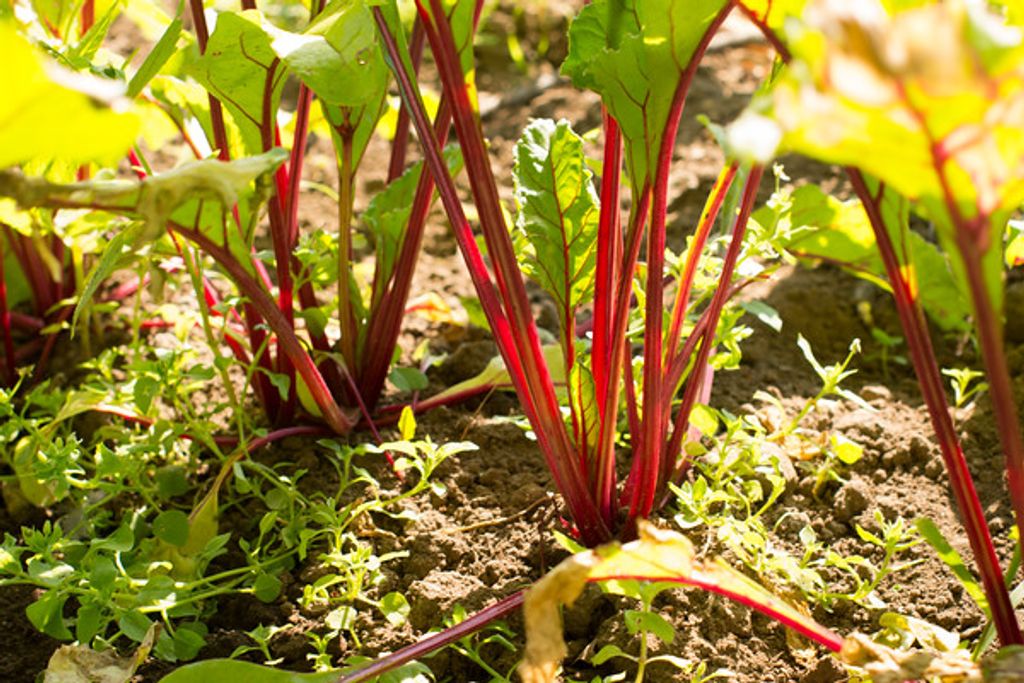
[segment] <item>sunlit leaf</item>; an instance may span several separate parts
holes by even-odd
[[[120,85],[90,76],[67,71],[46,60],[7,23],[0,21],[0,45],[4,46],[4,68],[0,74],[0,89],[5,93],[0,108],[0,169],[33,159],[57,157],[75,163],[93,161],[105,163],[114,162],[132,145],[139,127],[138,117],[126,111],[127,101],[119,99]]]
[[[992,15],[980,4],[940,3],[914,7],[917,3],[891,3],[893,14],[877,1],[856,3],[825,2],[806,12],[807,20],[787,32],[794,60],[776,82],[769,97],[756,107],[776,120],[783,131],[781,146],[831,163],[855,165],[905,197],[923,204],[949,252],[957,255],[967,244],[984,269],[987,292],[998,310],[1000,303],[1000,248],[1006,218],[1024,199],[1024,50],[1019,29]],[[953,256],[954,270],[965,268],[960,256]]]
[[[806,185],[793,192],[787,248],[800,257],[819,258],[841,265],[851,273],[887,288],[886,272],[877,248],[874,234],[867,216],[858,201],[844,202],[827,195],[818,186]],[[966,329],[969,309],[964,286],[956,281],[948,259],[937,246],[909,228],[909,203],[890,188],[881,188],[874,183],[873,190],[882,193],[882,215],[889,233],[904,264],[903,275],[911,279],[911,291],[918,296],[924,308],[943,329]]]
[[[265,21],[263,28],[272,39],[271,48],[298,77],[326,104],[353,107],[379,101],[386,87],[388,73],[376,37],[376,30],[371,12],[361,0],[347,3],[333,3],[301,34],[284,31]]]
[[[221,12],[218,16],[215,30],[209,39],[206,52],[194,64],[192,75],[223,102],[241,131],[247,153],[256,154],[274,146],[273,136],[268,137],[275,122],[265,120],[265,113],[272,115],[278,108],[287,70],[271,46],[271,39],[263,28],[262,14],[254,9],[241,12]]]
[[[583,150],[583,141],[565,120],[556,123],[549,119],[537,119],[529,125],[516,145],[514,175],[516,199],[519,210],[515,225],[522,238],[517,256],[525,272],[554,298],[563,334],[572,334],[576,308],[592,299],[596,261],[596,241],[599,218],[599,202]]]
[[[713,22],[727,3],[722,0],[695,0],[683,3],[666,0],[621,0],[622,11],[613,23],[610,19],[613,3],[608,0],[597,0],[583,8],[569,28],[569,53],[561,69],[579,87],[596,91],[619,123],[626,141],[627,165],[634,188],[639,188],[651,176],[676,88],[684,71]]]

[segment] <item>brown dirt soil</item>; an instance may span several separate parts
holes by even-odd
[[[848,383],[877,409],[872,413],[847,403],[828,402],[808,420],[814,430],[844,433],[866,447],[865,458],[845,472],[846,484],[828,486],[815,498],[811,480],[795,471],[769,522],[778,522],[774,542],[798,552],[797,532],[806,523],[840,552],[878,557],[854,532],[855,523],[874,530],[874,515],[932,518],[969,562],[970,555],[950,499],[946,478],[912,375],[896,366],[889,381],[871,354],[870,330],[857,313],[858,301],[870,301],[880,322],[891,334],[897,331],[887,297],[839,272],[825,269],[789,270],[746,294],[776,307],[785,322],[780,334],[749,318],[754,334],[745,344],[742,368],[717,375],[711,404],[738,414],[749,411],[754,389],[776,394],[791,415],[818,389],[818,381],[795,344],[798,331],[808,338],[822,362],[840,361],[853,337],[865,339],[865,353],[853,363],[862,371]],[[434,476],[448,487],[445,497],[425,496],[409,504],[418,517],[409,527],[375,517],[380,532],[372,538],[377,553],[406,549],[408,557],[387,563],[381,593],[400,590],[412,604],[408,622],[398,629],[363,617],[357,627],[365,656],[398,649],[439,624],[457,603],[472,612],[527,586],[566,555],[551,539],[560,512],[541,453],[517,426],[494,419],[515,410],[514,399],[499,395],[458,408],[438,410],[420,419],[420,431],[438,441],[468,438],[480,448],[448,460]],[[677,629],[673,646],[651,643],[655,654],[668,653],[734,672],[728,679],[744,683],[845,681],[846,675],[831,657],[794,647],[779,625],[717,597],[691,590],[665,591],[654,605]],[[767,69],[770,57],[765,45],[743,42],[714,49],[698,72],[677,149],[678,170],[672,180],[671,226],[676,243],[690,230],[721,163],[721,155],[692,115],[702,112],[723,123],[739,112]],[[509,170],[514,142],[530,117],[566,117],[582,132],[599,124],[599,100],[560,80],[546,61],[532,73],[480,71],[493,157],[506,198],[510,196]],[[202,658],[225,656],[248,641],[243,632],[261,624],[285,626],[270,642],[270,652],[288,668],[307,668],[307,630],[324,630],[318,614],[304,613],[294,605],[302,584],[316,576],[313,562],[285,577],[285,594],[271,606],[244,595],[220,600]],[[920,544],[901,558],[922,561],[883,584],[880,593],[892,611],[917,616],[968,637],[977,635],[983,618],[930,548]],[[565,615],[569,670],[586,681],[597,673],[581,659],[609,642],[636,653],[637,639],[627,634],[620,610],[636,606],[591,587]],[[32,682],[58,643],[34,632],[23,613],[32,593],[20,587],[0,589],[0,681]],[[971,414],[960,416],[971,465],[993,533],[1004,540],[1012,523],[997,440],[985,399]],[[433,376],[437,387],[473,375],[493,354],[493,345],[479,332],[413,320],[402,343],[409,350],[425,337],[451,357]],[[449,232],[438,219],[430,229],[416,279],[417,292],[437,291],[452,303],[471,289]],[[841,633],[876,630],[879,613],[841,602],[831,613],[817,610],[813,616]],[[257,456],[268,463],[288,458],[315,469],[305,481],[330,481],[326,465],[317,471],[316,444],[293,438]],[[452,651],[445,651],[426,661],[441,681],[487,681],[484,671]],[[361,190],[361,203],[378,186],[388,153],[381,144],[367,154],[380,161]],[[306,225],[332,223],[330,202],[317,201],[302,215]],[[483,652],[498,671],[510,671],[519,655],[493,646]],[[223,527],[245,534],[252,525],[250,511],[238,511],[223,519]],[[802,161],[786,167],[792,177],[822,176],[822,169]],[[154,661],[143,668],[136,680],[157,681],[170,667]],[[955,356],[956,341],[937,339],[944,358],[965,365],[977,359]],[[331,652],[339,657],[358,653],[343,637],[332,642]],[[673,681],[674,671],[654,665],[647,681]],[[1024,376],[1024,347],[1011,352],[1014,376]],[[310,161],[327,182],[334,176],[330,162]],[[723,551],[714,538],[698,535],[708,553]],[[16,532],[16,523],[0,513],[0,532]],[[510,626],[521,635],[521,618],[512,616]],[[389,481],[385,468],[377,467],[381,481]]]

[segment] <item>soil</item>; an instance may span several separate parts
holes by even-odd
[[[893,334],[899,330],[886,295],[834,269],[787,269],[745,294],[773,306],[785,323],[778,333],[749,316],[742,321],[755,331],[744,344],[741,368],[717,374],[711,404],[738,414],[765,409],[751,402],[757,388],[778,397],[791,416],[820,385],[796,344],[797,333],[805,335],[822,362],[838,362],[855,336],[866,343],[855,364],[860,372],[846,384],[870,402],[873,412],[845,402],[826,402],[807,421],[814,431],[843,433],[865,447],[864,459],[842,472],[845,480],[813,494],[813,481],[795,468],[769,519],[776,543],[795,552],[800,546],[797,535],[805,523],[839,552],[880,558],[856,533],[855,525],[877,530],[874,517],[932,518],[970,565],[970,555],[950,497],[948,483],[912,373],[898,365],[882,366],[857,304],[870,302],[877,324]],[[352,654],[373,655],[412,643],[458,604],[471,613],[527,586],[565,556],[549,531],[559,527],[559,506],[541,452],[519,427],[501,418],[516,411],[514,398],[497,395],[422,416],[419,429],[436,441],[468,439],[480,447],[447,460],[434,476],[448,488],[446,496],[423,496],[409,504],[416,522],[404,527],[386,518],[374,519],[381,532],[371,538],[377,554],[404,549],[409,556],[386,563],[380,594],[400,590],[412,605],[407,623],[397,629],[366,617],[356,626],[362,648],[337,637],[328,650],[340,659]],[[727,679],[748,683],[795,681],[822,683],[847,679],[834,659],[789,638],[779,625],[720,598],[689,589],[663,592],[654,605],[677,629],[672,646],[651,643],[656,654],[668,653],[732,672]],[[698,71],[676,152],[678,169],[671,182],[670,230],[677,248],[693,224],[723,159],[708,134],[692,117],[699,112],[722,124],[738,114],[770,66],[770,49],[758,42],[747,42],[738,40],[715,46]],[[546,56],[526,55],[534,64],[528,73],[482,68],[478,72],[493,160],[506,200],[511,197],[510,169],[514,143],[530,117],[565,117],[582,133],[600,124],[597,96],[577,91],[555,74],[565,44],[554,40]],[[294,605],[303,584],[316,576],[313,562],[286,576],[284,596],[269,606],[247,595],[219,601],[202,658],[228,656],[238,645],[251,644],[244,632],[261,624],[283,626],[270,642],[271,653],[288,669],[308,668],[308,631],[325,631],[320,615],[302,612]],[[918,617],[970,638],[978,634],[983,617],[947,569],[923,543],[900,557],[920,562],[884,583],[879,591],[889,610]],[[635,653],[639,643],[626,632],[621,611],[636,606],[591,586],[565,615],[568,669],[578,681],[615,671],[608,666],[597,672],[582,659],[610,643]],[[1006,541],[1012,522],[998,441],[985,399],[973,411],[958,415],[972,470],[994,535]],[[0,587],[0,680],[16,683],[34,681],[58,643],[35,632],[23,614],[32,590]],[[431,377],[437,387],[474,375],[495,354],[492,342],[479,330],[412,319],[402,344],[407,351],[425,339],[450,358]],[[417,292],[437,292],[453,305],[472,290],[449,232],[438,214],[430,228],[414,286]],[[814,617],[840,633],[877,630],[880,613],[840,601],[832,612],[815,611]],[[317,468],[315,443],[293,438],[258,454],[269,463],[291,458],[315,469],[305,481],[330,481],[329,467]],[[488,681],[486,672],[448,649],[425,661],[441,681]],[[388,152],[383,144],[371,147],[359,200],[363,205],[381,183]],[[935,336],[944,363],[977,364],[977,360],[955,340]],[[838,186],[837,175],[803,160],[786,166],[791,178],[812,177]],[[490,644],[482,652],[497,671],[510,671],[520,655]],[[304,225],[331,224],[330,202],[304,202]],[[239,511],[222,519],[222,527],[243,534],[251,529],[251,516]],[[333,165],[314,157],[330,148],[318,140],[309,166],[329,182]],[[135,680],[156,682],[171,666],[150,661]],[[1024,376],[1024,347],[1013,347],[1010,356],[1015,377]],[[653,664],[647,681],[674,680],[674,669]],[[724,552],[712,535],[696,534],[709,554]],[[16,533],[16,523],[0,512],[0,532]],[[522,622],[516,614],[508,620],[521,646]],[[513,26],[518,15],[504,8],[497,20]],[[559,9],[551,9],[552,36],[559,36]],[[508,62],[498,53],[493,64]]]

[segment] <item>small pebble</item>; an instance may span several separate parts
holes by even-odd
[[[885,401],[891,400],[892,396],[891,391],[886,387],[882,385],[868,385],[861,388],[860,395],[864,400],[869,402],[878,400]]]
[[[843,486],[835,496],[835,516],[838,521],[848,522],[866,509],[869,504],[869,492],[867,484],[859,479],[852,479]]]
[[[911,439],[910,446],[910,454],[915,461],[927,463],[930,459],[932,448],[930,442],[923,436],[919,434],[915,434]]]
[[[925,465],[924,470],[927,477],[933,480],[937,481],[941,479],[945,471],[945,467],[943,461],[938,457],[932,457]]]

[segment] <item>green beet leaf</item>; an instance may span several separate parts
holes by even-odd
[[[275,122],[265,120],[265,111],[271,116],[277,111],[287,72],[271,45],[271,38],[264,29],[262,14],[254,10],[239,12],[223,12],[218,15],[215,31],[210,37],[205,54],[196,61],[191,74],[222,102],[231,114],[241,131],[246,152],[254,155],[273,146],[273,138],[267,136]]]
[[[176,670],[160,679],[160,683],[206,683],[210,681],[245,681],[249,683],[334,683],[341,677],[338,671],[303,674],[236,660],[214,659],[187,665]]]
[[[301,34],[284,31],[264,21],[263,28],[272,40],[271,47],[278,57],[326,104],[348,107],[356,107],[380,100],[387,85],[388,71],[376,39],[376,30],[371,12],[363,2],[333,3]]]
[[[698,0],[682,3],[665,0],[625,0],[623,11],[612,17],[610,0],[597,0],[583,8],[569,28],[569,53],[561,69],[578,87],[591,89],[600,94],[606,106],[619,123],[626,142],[627,166],[634,189],[640,188],[652,173],[675,91],[683,73],[711,25],[727,3],[723,0]]]
[[[568,122],[540,119],[530,123],[516,147],[514,176],[516,201],[519,209],[515,227],[521,248],[516,251],[524,271],[555,299],[563,334],[571,334],[576,307],[589,301],[593,294],[596,259],[596,241],[599,218],[599,202],[585,158],[582,138],[575,133]]]
[[[877,250],[874,234],[867,216],[858,201],[841,201],[826,194],[818,186],[806,185],[793,192],[788,228],[790,235],[785,242],[786,248],[801,258],[821,259],[839,263],[853,274],[887,288],[886,271]],[[874,191],[883,193],[882,213],[890,236],[904,260],[904,275],[912,278],[913,288],[919,295],[922,305],[939,326],[947,330],[963,330],[967,328],[968,300],[954,276],[947,258],[935,245],[909,229],[909,202],[890,188],[879,188],[875,182]]]

